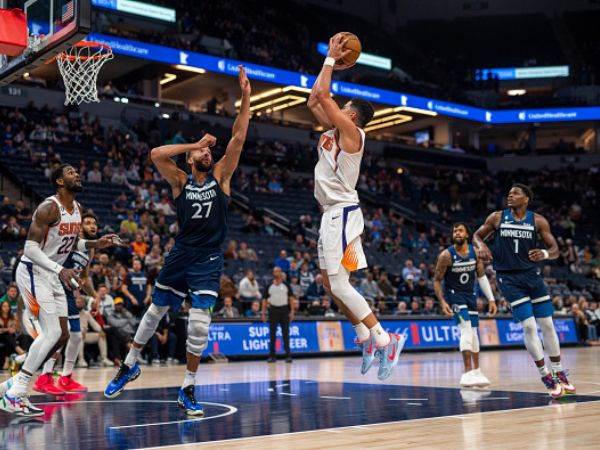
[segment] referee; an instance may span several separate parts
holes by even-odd
[[[268,362],[272,363],[276,361],[275,345],[277,325],[279,324],[281,327],[287,364],[292,362],[290,347],[289,325],[293,318],[293,314],[289,302],[289,290],[283,280],[283,274],[281,268],[275,267],[273,270],[273,283],[269,286],[267,299],[263,300],[261,317],[263,322],[266,322],[266,316],[267,304],[269,308],[269,325],[270,331],[269,354]]]

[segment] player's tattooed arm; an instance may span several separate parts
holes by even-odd
[[[237,116],[232,129],[232,136],[228,144],[224,155],[215,165],[214,171],[215,177],[219,182],[219,185],[226,195],[230,195],[231,190],[230,185],[231,178],[238,166],[243,146],[245,142],[249,125],[250,113],[250,107],[251,85],[244,68],[240,64],[239,69],[238,79],[242,96],[239,114]]]
[[[324,65],[314,87],[316,97],[324,112],[328,120],[339,132],[340,136],[339,138],[340,148],[349,153],[357,153],[361,150],[362,137],[356,125],[349,116],[344,113],[330,95],[330,90],[332,75],[334,69],[331,65],[324,64]],[[343,34],[339,33],[331,38],[329,46],[328,56],[338,60],[344,56],[343,46],[347,38]]]
[[[501,217],[501,211],[496,211],[488,216],[486,220],[473,235],[473,243],[479,260],[480,259],[485,263],[489,263],[493,258],[490,250],[484,241],[498,228]]]
[[[547,249],[533,249],[529,251],[529,257],[532,261],[537,262],[547,259],[553,260],[559,257],[559,251],[557,242],[551,231],[550,226],[546,218],[536,213],[535,216],[535,224],[539,234]]]
[[[41,245],[46,237],[50,226],[57,224],[60,220],[60,212],[55,202],[49,201],[44,201],[37,209],[34,215],[29,229],[24,251],[24,255],[28,257],[33,263],[45,269],[58,273],[59,277],[70,290],[72,283],[72,279],[76,281],[80,271],[76,269],[68,269],[53,261],[42,251]]]
[[[448,250],[444,250],[439,256],[437,260],[434,275],[433,285],[435,294],[440,304],[440,308],[443,314],[447,316],[452,316],[453,314],[452,310],[445,299],[442,287],[442,283],[447,269],[451,264],[451,257]]]

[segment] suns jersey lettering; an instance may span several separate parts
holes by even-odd
[[[322,206],[332,206],[338,204],[357,204],[359,200],[356,186],[360,173],[360,166],[364,150],[365,132],[359,128],[361,140],[360,152],[350,154],[341,149],[335,134],[335,129],[324,132],[319,139],[318,148],[318,161],[315,167],[315,183],[314,196]]]
[[[80,206],[77,202],[74,202],[74,208],[71,213],[65,208],[55,196],[47,198],[45,201],[53,201],[59,207],[60,218],[58,222],[50,226],[44,239],[41,244],[41,248],[48,258],[57,263],[63,265],[69,256],[78,238],[81,227],[82,220]],[[31,262],[27,257],[23,256],[23,260],[27,262]]]

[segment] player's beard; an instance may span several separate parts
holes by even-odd
[[[454,238],[454,240],[453,240],[455,245],[461,246],[465,243],[466,239],[467,238]]]
[[[205,164],[202,160],[198,160],[194,161],[194,166],[195,168],[198,172],[207,173],[211,171],[213,167],[212,158],[210,162],[211,163]]]
[[[80,183],[79,185],[74,183],[73,184],[66,186],[65,186],[67,190],[73,193],[78,193],[82,191],[83,189],[83,187]]]

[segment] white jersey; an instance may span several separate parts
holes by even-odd
[[[314,195],[320,205],[327,209],[332,206],[343,204],[358,204],[359,200],[356,185],[359,177],[361,162],[364,150],[365,132],[359,128],[361,139],[360,152],[350,154],[340,148],[334,129],[325,132],[321,135],[318,145],[318,152],[319,160],[315,167],[315,184]]]
[[[46,199],[54,202],[59,206],[60,217],[59,221],[49,227],[46,235],[40,246],[42,250],[49,259],[61,265],[64,264],[72,250],[80,232],[82,222],[82,218],[79,204],[74,201],[74,209],[70,214],[67,210],[60,202],[56,196],[51,196]],[[24,255],[22,261],[29,262],[33,262]]]

